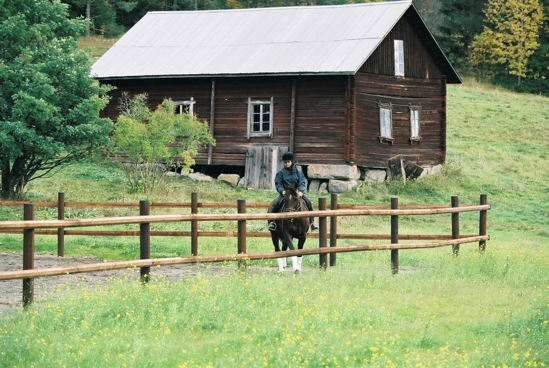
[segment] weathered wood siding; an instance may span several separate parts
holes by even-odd
[[[444,163],[446,150],[446,80],[430,57],[426,50],[406,19],[401,19],[382,43],[354,77],[354,92],[356,100],[354,126],[355,152],[354,161],[357,165],[367,167],[386,167],[388,158],[401,154],[421,165],[431,165]],[[390,103],[392,107],[393,129],[393,142],[380,141],[379,103]],[[394,77],[394,39],[404,40],[405,62],[405,77]],[[417,106],[420,110],[420,142],[411,141],[410,114],[409,106]]]
[[[360,72],[383,75],[394,76],[394,40],[404,40],[404,52],[405,75],[410,78],[431,79],[442,79],[443,75],[430,56],[426,49],[408,21],[404,18],[402,18],[372,54],[360,69]]]
[[[251,78],[216,78],[214,134],[217,144],[213,149],[212,163],[218,165],[236,165],[245,166],[247,147],[251,145],[288,145],[290,132],[290,117],[292,82],[290,77],[255,77]],[[273,137],[253,137],[247,139],[248,98],[263,100],[269,100],[273,97],[274,106],[273,125]],[[197,159],[197,163],[206,163],[206,152],[201,152]]]
[[[250,146],[247,148],[246,157],[245,173],[242,184],[245,188],[262,189],[270,189],[275,190],[274,181],[276,174],[283,166],[281,159],[284,152],[288,151],[288,146]]]
[[[212,164],[244,166],[246,161],[246,149],[252,145],[273,145],[290,146],[290,126],[292,91],[292,77],[258,77],[234,78],[215,78],[215,103],[214,134],[216,145],[212,151]],[[337,76],[296,77],[296,101],[294,151],[300,164],[323,163],[344,164],[345,117],[345,77]],[[112,98],[103,115],[115,119],[118,114],[117,107],[121,93],[125,91],[133,95],[147,91],[151,107],[158,105],[165,98],[176,100],[189,100],[191,96],[195,99],[194,112],[201,119],[209,120],[212,93],[211,78],[190,78],[185,79],[131,80],[108,81],[118,88],[111,93]],[[271,95],[274,99],[273,137],[254,137],[247,139],[247,122],[248,98],[264,100],[270,100]],[[208,164],[208,149],[201,149],[196,159],[197,164]]]
[[[302,77],[297,79],[296,104],[296,132],[294,152],[299,164],[345,164],[346,123],[345,76],[312,76],[310,77]]]
[[[295,77],[295,132],[293,138],[293,149],[299,165],[352,163],[364,167],[386,167],[388,158],[401,153],[421,165],[432,165],[445,162],[446,120],[446,80],[408,21],[403,17],[354,76],[317,76],[227,77],[215,79],[215,91],[213,131],[217,144],[211,151],[211,164],[245,166],[247,148],[251,146],[271,145],[291,146],[292,81]],[[152,108],[166,98],[177,100],[195,99],[194,112],[201,119],[209,120],[211,112],[212,78],[201,78],[116,80],[103,82],[118,86],[110,103],[103,115],[115,119],[118,114],[117,107],[122,90],[133,95],[147,91]],[[254,137],[247,139],[248,98],[267,100],[274,99],[274,129],[272,137]],[[393,110],[393,142],[379,141],[379,103],[391,103]],[[405,77],[394,77],[394,39],[404,40],[405,62]],[[420,142],[410,141],[410,105],[420,107]],[[208,149],[201,149],[196,159],[197,164],[208,164]]]
[[[119,113],[117,109],[122,92],[128,92],[131,96],[145,92],[149,95],[150,108],[154,108],[166,98],[170,98],[173,100],[189,100],[192,96],[196,102],[194,106],[194,112],[202,119],[209,118],[211,89],[211,79],[207,78],[198,78],[192,79],[143,79],[121,80],[109,80],[101,82],[118,87],[110,93],[111,99],[109,105],[103,110],[103,114],[111,119],[115,120]]]
[[[357,97],[355,138],[356,142],[356,164],[365,167],[386,167],[388,158],[401,154],[414,161],[419,165],[431,165],[443,163],[445,158],[445,115],[445,97],[441,96],[444,84],[442,80],[425,80],[420,82],[414,79],[399,79],[399,84],[394,84],[394,78],[360,73],[356,76]],[[380,141],[379,102],[392,104],[393,142]],[[411,141],[410,114],[409,105],[420,107],[420,128],[421,142]],[[430,84],[430,89],[421,89],[421,95],[415,91]],[[379,89],[381,85],[385,89],[384,94],[380,94]]]

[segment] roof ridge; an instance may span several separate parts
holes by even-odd
[[[412,4],[412,0],[396,0],[392,1],[377,2],[363,3],[343,4],[323,5],[301,6],[292,6],[266,7],[250,8],[228,9],[193,10],[167,11],[151,11],[147,12],[147,15],[165,14],[167,13],[172,14],[205,13],[213,13],[236,12],[246,12],[263,11],[284,10],[289,9],[316,10],[330,8],[356,7],[369,6],[377,6],[390,4],[407,3]]]

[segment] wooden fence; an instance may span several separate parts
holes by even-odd
[[[242,199],[235,204],[199,203],[196,192],[192,194],[190,203],[150,203],[146,201],[135,203],[107,203],[65,202],[64,193],[59,193],[57,202],[0,202],[0,206],[24,206],[24,221],[0,221],[0,233],[23,233],[23,271],[0,272],[0,280],[23,279],[23,304],[27,305],[33,301],[33,278],[38,277],[139,267],[142,279],[147,281],[151,266],[232,261],[238,261],[240,267],[246,267],[246,260],[272,259],[289,256],[318,254],[320,267],[335,266],[337,253],[376,250],[391,250],[391,270],[397,274],[399,269],[398,250],[403,249],[416,249],[452,246],[453,255],[458,256],[460,244],[478,242],[480,251],[484,251],[489,237],[487,233],[487,212],[490,208],[486,195],[480,195],[480,205],[459,205],[458,196],[452,196],[450,205],[420,206],[414,205],[398,206],[398,198],[391,198],[391,206],[341,205],[337,203],[337,195],[331,194],[330,210],[327,210],[326,198],[319,198],[318,209],[313,215],[319,218],[319,232],[310,234],[308,238],[318,238],[319,247],[276,253],[246,253],[246,241],[248,237],[271,237],[269,232],[247,233],[246,220],[268,220],[283,218],[310,217],[310,213],[246,213],[248,208],[267,208],[268,204],[248,204]],[[103,263],[45,269],[34,269],[34,234],[58,235],[58,256],[64,256],[64,235],[140,236],[140,260]],[[413,235],[399,234],[399,216],[430,215],[451,214],[452,235]],[[391,216],[391,234],[340,234],[337,230],[337,218],[344,216]],[[150,236],[188,236],[191,240],[191,257],[150,259]],[[139,207],[139,216],[114,217],[85,219],[65,219],[65,207]],[[237,253],[228,255],[198,256],[198,237],[224,237],[237,237]],[[459,235],[459,213],[479,211],[479,235]],[[197,224],[202,221],[237,221],[237,232],[199,232]],[[122,224],[140,224],[140,231],[117,231],[65,230],[72,227],[117,225]],[[150,231],[150,223],[191,221],[191,231]],[[35,206],[57,207],[58,220],[35,220]],[[337,239],[363,239],[390,240],[389,244],[337,246]],[[167,215],[150,215],[150,207],[165,208],[190,208],[190,214]],[[198,208],[236,208],[237,214],[198,214]],[[399,240],[432,240],[429,242],[401,244]],[[329,234],[327,220],[330,216]],[[53,230],[40,230],[36,229],[57,229]]]

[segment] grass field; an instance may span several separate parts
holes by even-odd
[[[81,284],[60,285],[60,292],[24,311],[14,311],[0,320],[0,366],[11,367],[235,367],[545,367],[549,365],[549,229],[549,144],[549,99],[535,95],[517,94],[468,82],[462,86],[448,86],[448,161],[441,176],[423,178],[414,182],[364,186],[358,191],[341,194],[339,203],[388,204],[391,197],[399,197],[399,204],[449,204],[451,195],[458,195],[461,203],[478,203],[480,194],[487,194],[492,208],[488,214],[488,232],[491,238],[483,255],[474,244],[462,246],[459,258],[452,257],[450,248],[400,251],[400,264],[409,271],[391,275],[388,251],[338,254],[338,266],[324,271],[317,268],[318,256],[305,257],[303,274],[297,275],[271,272],[239,273],[233,263],[223,265],[229,270],[220,274],[205,271],[196,277],[175,282],[155,277],[146,287],[131,279],[114,279],[101,288],[90,290]],[[126,192],[122,171],[110,163],[92,161],[65,169],[49,179],[30,183],[25,194],[31,200],[56,201],[58,191],[64,191],[67,201],[138,201],[143,195]],[[230,202],[245,198],[249,202],[269,202],[273,193],[235,189],[221,183],[197,184],[184,177],[176,177],[155,193],[151,200],[161,202],[190,201],[190,193],[197,192],[201,202]],[[66,256],[91,255],[106,259],[132,259],[138,257],[138,238],[71,237],[66,239]],[[450,233],[449,215],[401,219],[400,233]],[[340,229],[345,232],[389,233],[389,219],[369,217],[357,219],[340,219]],[[172,238],[153,239],[152,257],[188,255],[189,247]],[[83,218],[130,214],[129,210],[70,209],[66,217]],[[206,252],[235,253],[236,240],[212,239],[200,247]],[[21,236],[1,234],[0,251],[21,251]],[[460,216],[462,233],[477,233],[478,217],[477,213]],[[55,237],[36,237],[36,252],[56,252]],[[1,206],[0,220],[21,219],[21,210]],[[270,251],[271,247],[267,239],[250,241],[250,250]],[[210,223],[203,230],[236,230],[236,223]],[[36,218],[56,218],[55,210],[41,209]],[[265,223],[250,223],[248,231],[264,231]],[[358,243],[344,240],[341,245]]]

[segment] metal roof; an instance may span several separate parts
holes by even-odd
[[[91,75],[99,79],[210,76],[329,74],[354,74],[367,59],[399,20],[411,7],[420,19],[410,0],[378,3],[328,6],[313,6],[202,11],[162,12],[149,12],[101,57],[92,67]],[[436,48],[443,55],[435,41]]]

